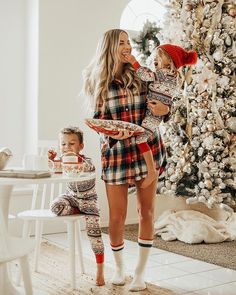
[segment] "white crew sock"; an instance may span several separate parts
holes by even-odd
[[[111,249],[112,249],[115,261],[116,267],[115,272],[112,279],[112,283],[115,285],[124,285],[125,283],[124,263],[123,259],[123,255],[124,243],[120,244],[122,245],[115,246],[111,245]]]
[[[146,289],[146,284],[144,280],[145,268],[153,242],[153,240],[143,240],[139,238],[138,240],[139,248],[139,253],[138,262],[135,270],[134,277],[130,285],[129,290],[130,291],[140,291]]]

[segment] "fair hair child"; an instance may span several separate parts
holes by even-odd
[[[149,82],[147,99],[153,103],[158,102],[166,105],[170,108],[172,104],[172,98],[177,86],[177,77],[178,69],[183,66],[195,64],[197,61],[197,53],[194,51],[187,51],[179,46],[170,44],[163,44],[156,48],[153,60],[155,71],[151,71],[149,68],[141,66],[132,54],[126,54],[126,61],[131,64],[142,81]],[[156,170],[151,150],[148,144],[148,140],[160,123],[162,121],[167,121],[169,116],[168,114],[164,116],[154,116],[148,108],[146,114],[141,126],[145,129],[145,133],[138,136],[136,139],[140,152],[142,153],[147,165],[147,175],[142,184],[143,189],[151,184],[158,176],[157,170]]]
[[[51,211],[57,215],[69,215],[81,213],[85,215],[86,226],[87,234],[91,244],[92,249],[95,255],[97,266],[96,281],[96,285],[101,286],[105,284],[104,277],[104,248],[99,221],[99,209],[97,199],[97,194],[95,190],[95,177],[88,181],[81,180],[77,182],[68,184],[64,193],[55,199],[51,205]],[[94,172],[95,168],[90,158],[85,157],[81,152],[84,146],[83,139],[83,133],[78,127],[69,127],[61,130],[59,134],[59,144],[61,156],[65,153],[73,153],[77,154],[79,158],[86,161],[85,170],[87,172]],[[53,160],[56,156],[55,152],[49,150],[49,159]]]

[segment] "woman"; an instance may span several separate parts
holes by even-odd
[[[157,179],[152,182],[148,187],[144,188],[140,187],[147,174],[147,168],[144,159],[137,146],[135,137],[132,132],[125,131],[121,131],[115,136],[101,136],[102,179],[105,183],[107,196],[109,207],[109,234],[111,247],[113,251],[116,264],[116,270],[111,283],[118,285],[124,285],[125,279],[123,255],[124,243],[124,228],[127,210],[128,198],[128,188],[130,184],[135,184],[137,191],[137,208],[139,216],[139,231],[138,236],[139,252],[139,256],[133,280],[130,286],[130,291],[138,291],[143,290],[147,287],[144,281],[144,272],[146,264],[153,241],[154,221],[154,201],[157,185]],[[141,82],[131,65],[126,61],[125,56],[131,53],[131,48],[128,35],[125,31],[118,29],[112,29],[105,33],[96,53],[95,57],[90,64],[84,71],[84,87],[85,93],[90,95],[94,100],[95,113],[94,118],[106,119],[121,120],[141,125],[147,107],[146,98],[146,85]],[[160,174],[163,169],[165,150],[159,133],[157,129],[149,139],[148,143],[152,151],[156,167]],[[154,115],[164,115],[168,113],[169,109],[166,105],[149,102],[148,107]]]

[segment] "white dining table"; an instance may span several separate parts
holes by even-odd
[[[9,205],[12,192],[14,186],[36,184],[59,183],[66,183],[80,181],[85,180],[89,180],[94,177],[95,177],[95,173],[83,173],[78,176],[72,177],[65,176],[61,174],[54,174],[50,177],[33,179],[25,178],[10,178],[0,177],[0,243],[1,249],[0,247],[0,252],[7,254],[8,249],[9,249],[8,245],[10,238],[8,231],[8,225]],[[0,264],[0,295],[11,295],[22,294],[14,286],[9,278],[7,268],[5,263]]]

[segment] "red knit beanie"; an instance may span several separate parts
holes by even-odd
[[[160,48],[161,48],[169,54],[172,59],[177,69],[178,68],[179,68],[186,65],[191,65],[196,64],[197,60],[197,52],[193,50],[189,51],[187,51],[181,47],[176,45],[168,44],[164,44],[157,47]]]

